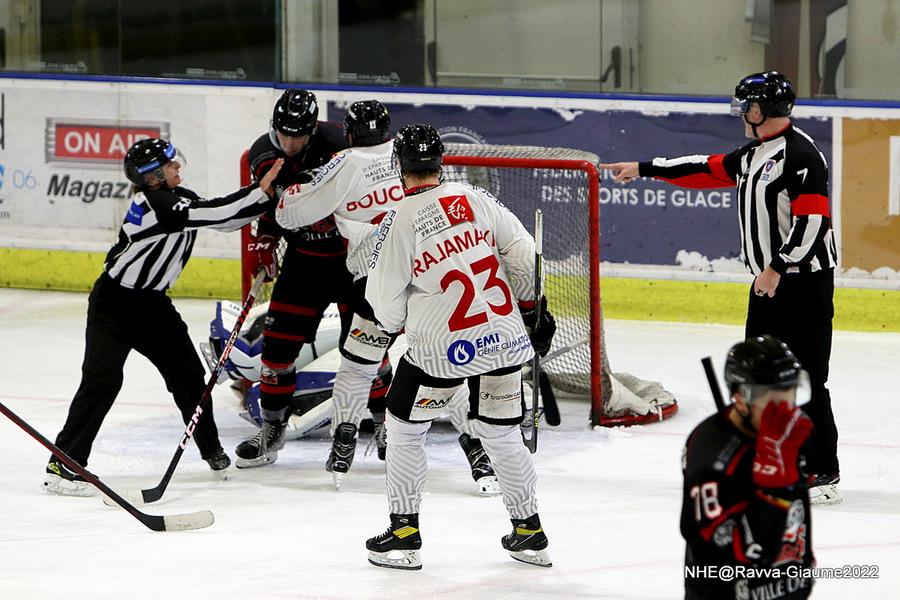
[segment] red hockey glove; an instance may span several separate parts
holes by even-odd
[[[756,485],[765,488],[784,488],[796,484],[800,479],[798,460],[800,448],[812,430],[812,422],[799,408],[793,407],[784,402],[770,402],[763,411],[762,419],[756,442],[756,450],[753,465],[753,480]]]
[[[249,263],[251,273],[258,273],[260,269],[265,269],[266,273],[266,281],[272,281],[278,276],[278,263],[276,255],[276,250],[278,246],[278,240],[273,236],[264,234],[257,236],[251,236],[250,240],[247,245],[246,251]]]

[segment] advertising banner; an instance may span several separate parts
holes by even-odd
[[[727,153],[747,142],[740,119],[728,115],[619,111],[567,110],[547,108],[415,105],[397,103],[388,105],[394,130],[412,122],[426,122],[436,126],[445,141],[480,144],[504,144],[564,147],[588,151],[598,155],[603,162],[647,160],[657,156],[674,157],[685,155]],[[601,259],[608,262],[653,265],[688,264],[697,268],[744,272],[740,256],[740,244],[735,187],[710,190],[689,190],[651,179],[640,179],[626,185],[614,185],[609,173],[601,173]],[[832,154],[831,118],[798,118],[795,123],[816,141],[830,164]],[[544,190],[534,190],[530,198],[537,200],[546,213],[548,221],[554,218],[555,205],[568,203],[569,197]],[[501,200],[517,213],[524,223],[530,222],[535,206],[530,200],[520,205],[520,198],[504,198],[501,191]],[[343,104],[329,107],[330,120],[343,119]],[[548,252],[560,254],[565,250],[551,247]]]
[[[114,240],[130,201],[131,185],[123,174],[122,161],[130,144],[150,136],[170,139],[183,153],[189,163],[183,168],[184,184],[203,196],[221,196],[237,189],[239,152],[267,130],[274,90],[246,88],[224,94],[214,88],[112,84],[50,84],[0,81],[0,124],[0,242],[4,245],[104,251]],[[202,231],[194,253],[211,256],[237,256],[239,245],[233,235]],[[221,115],[228,115],[225,128]]]

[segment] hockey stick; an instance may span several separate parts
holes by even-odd
[[[553,426],[558,426],[561,422],[561,418],[554,390],[553,389],[549,377],[542,368],[539,373],[539,386],[544,412],[544,416],[548,425]]]
[[[707,379],[710,388],[718,411],[724,410],[725,406],[723,398],[710,357],[706,357],[701,360]]]
[[[0,402],[0,410],[3,414],[35,439],[70,469],[77,473],[106,496],[123,508],[147,527],[154,531],[184,531],[204,528],[213,524],[214,518],[212,511],[205,510],[192,513],[159,516],[146,514],[140,511],[70,457],[7,407]]]
[[[228,358],[245,320],[260,290],[265,277],[265,271],[261,269],[254,280],[251,288],[229,337],[224,346],[218,361],[211,373],[210,377],[192,416],[188,423],[177,448],[162,479],[155,487],[124,494],[135,502],[151,503],[158,501],[163,495],[186,447],[193,435],[194,430],[197,425],[205,403],[209,399]],[[102,500],[108,505],[113,505],[106,497]]]
[[[543,217],[541,209],[535,209],[535,258],[534,281],[535,319],[535,331],[539,326],[542,314],[543,278],[542,236],[543,232]],[[540,385],[540,356],[536,351],[532,360],[532,396],[531,435],[524,443],[531,453],[535,453],[537,449],[538,432],[540,417],[538,410],[538,400]]]

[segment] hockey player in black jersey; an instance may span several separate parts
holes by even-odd
[[[191,255],[198,229],[204,227],[233,232],[275,206],[272,184],[282,165],[277,160],[268,175],[256,183],[220,198],[206,200],[181,185],[180,171],[186,161],[171,142],[153,137],[133,144],[124,158],[125,176],[135,185],[132,203],[124,217],[117,240],[106,256],[104,268],[89,297],[81,383],[70,405],[67,419],[55,443],[81,465],[86,467],[92,444],[122,385],[124,362],[132,349],[147,357],[158,368],[186,424],[193,415],[205,387],[203,365],[189,337],[187,327],[166,292],[175,282]],[[215,472],[227,468],[231,464],[219,441],[210,401],[201,413],[193,436],[203,458]],[[94,493],[85,481],[54,457],[48,464],[43,488],[50,493],[84,496]]]
[[[812,422],[796,406],[798,396],[809,393],[808,377],[787,346],[772,336],[760,336],[734,345],[728,354],[724,376],[734,403],[700,423],[688,437],[683,456],[684,483],[680,530],[686,542],[684,579],[686,600],[748,600],[756,598],[793,600],[809,597],[813,580],[803,571],[814,566],[809,499],[802,446],[812,430]]]
[[[262,428],[256,435],[238,445],[236,466],[243,469],[273,463],[284,444],[284,434],[296,385],[295,361],[304,343],[314,342],[319,324],[326,309],[332,303],[336,303],[341,317],[341,345],[346,338],[353,318],[353,279],[346,266],[346,243],[331,215],[310,225],[288,231],[276,224],[274,207],[260,219],[256,233],[248,247],[253,272],[264,266],[270,277],[275,279],[278,269],[275,250],[283,236],[287,245],[268,309],[263,336],[260,408],[263,420]],[[279,98],[273,110],[270,130],[255,141],[249,151],[250,168],[257,179],[263,177],[277,160],[284,160],[284,165],[274,183],[278,196],[292,186],[310,182],[310,171],[327,164],[334,154],[348,147],[342,125],[335,123],[318,121],[318,106],[316,96],[307,90],[287,89]],[[377,421],[383,421],[384,401],[391,375],[389,369],[372,382],[369,405]]]

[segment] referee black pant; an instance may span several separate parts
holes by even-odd
[[[86,341],[81,383],[71,403],[65,424],[55,443],[82,466],[86,466],[93,442],[122,385],[124,363],[132,348],[148,358],[160,372],[181,413],[185,424],[192,417],[205,387],[205,371],[189,336],[187,327],[168,296],[162,291],[128,289],[121,286],[105,273],[97,280],[89,298],[86,333]],[[193,434],[202,457],[209,459],[220,447],[210,399],[205,405]],[[173,430],[172,437],[163,441],[174,441],[177,435]]]
[[[833,269],[809,273],[789,273],[782,276],[773,298],[757,297],[751,284],[745,334],[747,338],[767,334],[773,335],[788,345],[810,377],[811,389],[811,401],[802,407],[813,422],[815,429],[812,437],[813,453],[808,457],[810,472],[818,474],[835,474],[839,472],[837,453],[838,434],[833,415],[830,396],[827,386],[832,340],[834,273]]]

